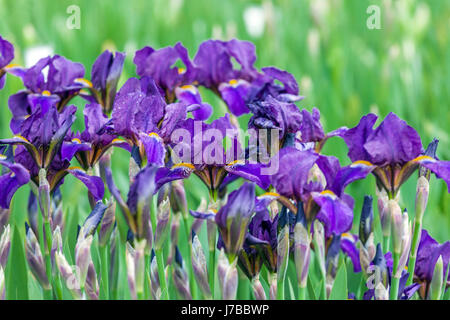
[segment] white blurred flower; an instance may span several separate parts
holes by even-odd
[[[308,49],[312,57],[313,56],[317,56],[319,52],[320,48],[320,35],[318,30],[314,28],[308,31],[307,38],[307,43]]]
[[[248,34],[253,37],[257,38],[261,37],[264,33],[265,25],[266,21],[265,12],[264,8],[260,6],[248,6],[244,11],[243,16],[246,29]]]
[[[316,23],[317,24],[321,24],[324,20],[329,11],[329,2],[326,0],[313,0],[311,1],[310,2],[310,12],[312,16]]]
[[[309,92],[311,92],[312,88],[313,85],[312,80],[309,76],[302,76],[300,80],[300,87],[303,94],[308,95]]]
[[[52,47],[47,45],[43,45],[41,46],[37,46],[31,47],[25,50],[25,66],[28,68],[34,65],[41,59],[46,57],[51,56],[55,53]]]

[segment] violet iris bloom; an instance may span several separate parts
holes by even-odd
[[[12,163],[6,160],[6,156],[0,155],[0,165],[9,170],[0,176],[0,208],[5,209],[9,209],[10,203],[12,198],[14,194],[22,185],[26,184],[30,180],[30,176],[27,170],[21,165],[16,163]]]
[[[5,77],[7,70],[11,68],[10,63],[13,60],[14,56],[14,48],[12,44],[0,36],[0,90],[4,87],[6,75]]]
[[[209,189],[212,197],[215,198],[223,182],[228,175],[235,175],[256,183],[265,190],[269,185],[269,176],[261,174],[261,169],[265,165],[247,163],[244,156],[240,156],[244,154],[238,141],[236,128],[230,122],[228,113],[226,116],[215,120],[210,124],[196,121],[192,119],[188,119],[182,122],[177,129],[183,132],[190,141],[172,141],[176,158],[174,167],[184,167],[194,172],[205,184]],[[228,138],[232,140],[232,148],[225,150],[222,142],[224,138]]]
[[[45,169],[47,173],[47,179],[50,185],[51,191],[55,190],[63,181],[64,177],[68,174],[73,175],[86,185],[95,200],[103,199],[104,189],[103,183],[99,177],[94,177],[87,175],[84,171],[79,168],[70,168],[70,161],[67,157],[63,158],[61,151],[61,146],[66,135],[75,118],[76,106],[71,106],[67,107],[60,113],[57,111],[56,106],[51,106],[44,114],[39,106],[23,123],[21,127],[21,135],[17,135],[12,138],[0,140],[0,144],[4,144],[17,145],[14,155],[14,160],[28,170],[32,181],[39,186],[39,169]]]
[[[422,297],[427,297],[428,293],[429,285],[431,281],[436,263],[440,256],[442,255],[444,276],[450,260],[450,240],[440,245],[436,240],[431,237],[427,231],[423,228],[417,254],[417,259],[414,272],[415,280],[421,284],[420,293]],[[446,287],[450,286],[450,274],[446,281]]]
[[[101,104],[93,103],[86,105],[83,111],[85,120],[85,130],[80,134],[73,134],[67,139],[63,143],[61,152],[63,160],[70,160],[75,156],[83,169],[87,170],[94,167],[109,148],[113,146],[118,146],[130,151],[132,151],[128,144],[124,141],[116,138],[116,136],[105,131],[100,130],[107,124],[108,119],[103,113]]]
[[[150,47],[146,47],[137,51],[134,60],[137,67],[137,74],[142,77],[147,76],[153,78],[157,85],[163,92],[167,103],[173,103],[177,101],[191,105],[192,113],[196,120],[207,120],[212,113],[212,107],[208,104],[203,102],[196,86],[194,86],[196,73],[195,67],[189,57],[186,49],[181,43],[177,43],[174,47],[167,47],[157,50]],[[184,64],[184,68],[180,67],[174,66],[179,60]]]
[[[271,177],[272,184],[281,196],[303,203],[304,211],[309,225],[316,217],[324,224],[326,237],[344,233],[351,229],[353,218],[353,208],[354,202],[351,196],[344,193],[345,187],[354,181],[365,178],[374,167],[358,161],[346,167],[341,167],[337,158],[322,155],[309,151],[301,151],[291,147],[286,147],[279,152],[279,171]],[[289,207],[291,211],[296,212],[296,208]]]
[[[84,74],[84,67],[79,63],[72,62],[61,56],[56,55],[54,56],[41,59],[32,67],[27,69],[23,69],[19,76],[21,77],[26,89],[19,92],[9,97],[8,104],[13,116],[10,126],[14,134],[19,133],[22,122],[30,115],[34,112],[37,106],[41,106],[43,114],[54,104],[60,113],[71,99],[78,94],[81,89],[90,87],[93,84],[83,78]]]
[[[215,220],[217,225],[225,248],[225,252],[229,255],[231,262],[238,255],[243,246],[249,224],[255,208],[255,185],[252,183],[246,182],[237,190],[231,192],[225,205],[221,207],[217,214],[215,216]]]
[[[125,54],[120,52],[116,52],[115,55],[108,50],[105,50],[96,60],[93,65],[91,75],[92,86],[89,88],[93,96],[82,95],[90,102],[95,102],[101,104],[103,112],[109,115],[112,111],[116,94],[118,82],[122,72],[125,58]]]
[[[420,165],[435,173],[438,178],[442,178],[447,184],[450,192],[450,161],[440,161],[424,154],[422,144],[419,134],[403,120],[393,113],[389,113],[388,115],[376,129],[372,129],[378,117],[373,114],[369,114],[361,118],[360,122],[357,126],[340,134],[349,148],[348,156],[353,161],[366,161],[376,166],[373,173],[377,179],[377,183],[380,188],[384,188],[391,197],[395,197],[400,187]]]

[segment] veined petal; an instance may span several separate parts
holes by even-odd
[[[14,194],[22,185],[26,184],[30,180],[30,176],[28,171],[20,164],[14,164],[0,159],[0,165],[7,167],[11,171],[1,176],[0,177],[0,208],[8,209],[12,198]]]
[[[81,181],[87,187],[89,191],[93,196],[96,201],[101,200],[103,200],[102,199],[104,195],[104,184],[101,178],[96,176],[91,176],[86,173],[80,168],[74,167],[72,167],[66,170],[66,171]]]

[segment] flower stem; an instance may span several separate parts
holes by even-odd
[[[103,245],[105,246],[100,246],[101,270],[101,272],[100,293],[102,294],[102,299],[109,300],[109,276],[108,267],[109,269],[108,256],[109,246],[107,245]]]
[[[191,263],[187,263],[186,266],[188,273],[191,292],[191,294],[194,300],[197,299],[197,288]],[[189,260],[187,261],[191,262],[192,257],[191,256],[191,250],[190,246],[192,246],[191,236],[190,229],[188,223],[188,221],[187,214],[183,214],[183,222],[186,239],[189,248],[188,249]]]
[[[167,285],[165,274],[164,265],[164,260],[162,248],[157,250],[155,250],[155,254],[157,261],[158,274],[160,282],[161,292],[161,298],[165,300],[169,300],[168,290]]]
[[[298,285],[298,300],[306,300],[306,286],[302,287],[304,286]]]
[[[215,250],[210,250],[209,253],[209,257],[208,272],[210,287],[211,291],[212,299],[214,299],[215,285]]]
[[[390,245],[390,236],[388,235],[383,235],[383,252],[385,252],[385,253],[389,251]]]
[[[397,300],[398,298],[399,283],[400,277],[396,277],[399,262],[400,254],[394,252],[393,255],[393,276],[391,281],[390,296],[390,300]]]
[[[409,275],[406,286],[410,286],[413,282],[414,273],[416,260],[417,256],[417,251],[420,239],[421,232],[422,228],[422,221],[417,221],[417,218],[414,225],[414,227],[413,238],[411,244],[410,258],[409,260],[408,269]]]
[[[52,289],[52,270],[51,255],[50,255],[52,244],[52,235],[51,230],[50,223],[48,219],[47,218],[44,222],[44,233],[46,241],[46,246],[44,249],[44,253],[47,277],[50,285],[51,286],[49,290],[50,291],[49,295],[51,296],[50,300],[51,299],[53,298]]]

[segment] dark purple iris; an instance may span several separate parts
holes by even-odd
[[[417,258],[414,272],[415,280],[422,284],[420,291],[422,297],[427,297],[428,293],[429,285],[431,281],[436,263],[440,256],[442,256],[443,262],[443,271],[445,275],[450,259],[450,241],[440,244],[429,235],[428,231],[423,228],[421,235],[417,254]],[[446,288],[450,285],[450,274],[447,280]]]
[[[14,58],[14,48],[12,44],[0,36],[0,89],[4,88],[5,82],[5,75],[7,71],[7,69],[8,69],[12,68],[9,65]]]
[[[10,127],[14,134],[19,133],[22,122],[40,106],[43,110],[48,108],[52,105],[56,105],[58,111],[62,111],[71,99],[78,94],[81,89],[90,87],[91,83],[83,78],[85,70],[82,64],[73,62],[61,56],[57,55],[41,59],[33,66],[27,69],[22,69],[20,73],[14,73],[21,77],[26,89],[19,92],[9,97],[8,104],[13,116]]]
[[[411,175],[416,170],[421,166],[427,168],[445,181],[450,189],[450,161],[441,161],[424,154],[421,139],[417,132],[403,120],[393,113],[389,113],[377,128],[373,129],[374,124],[377,120],[377,116],[373,114],[369,114],[361,118],[359,125],[340,134],[346,143],[349,149],[348,156],[353,161],[366,161],[376,166],[373,173],[376,176],[378,185],[386,190],[391,197],[395,196],[400,187]]]
[[[14,155],[14,160],[28,170],[28,171],[33,182],[39,185],[39,169],[45,169],[47,173],[47,180],[49,181],[51,190],[54,190],[62,183],[63,179],[68,173],[73,175],[84,183],[88,188],[95,200],[103,199],[104,187],[100,178],[87,175],[84,171],[78,168],[70,168],[70,162],[71,158],[63,157],[61,151],[63,141],[68,131],[75,119],[76,106],[68,106],[60,114],[57,110],[55,104],[47,110],[43,110],[41,106],[36,107],[35,111],[26,119],[22,122],[20,134],[12,138],[0,140],[1,144],[17,145]]]
[[[101,104],[104,113],[110,115],[113,108],[118,82],[121,75],[125,58],[125,54],[120,52],[116,52],[115,55],[106,49],[96,60],[93,65],[91,73],[91,78],[92,86],[88,87],[91,92],[92,96],[88,95],[81,95],[89,101]]]
[[[364,163],[355,163],[345,167],[341,167],[337,158],[318,154],[311,151],[301,151],[291,147],[286,147],[281,150],[279,154],[279,170],[271,178],[272,184],[280,195],[303,203],[304,210],[309,224],[316,217],[324,223],[326,236],[328,237],[332,234],[340,234],[346,232],[351,228],[353,220],[353,199],[343,192],[346,186],[356,180],[363,179],[369,174],[373,167]]]

